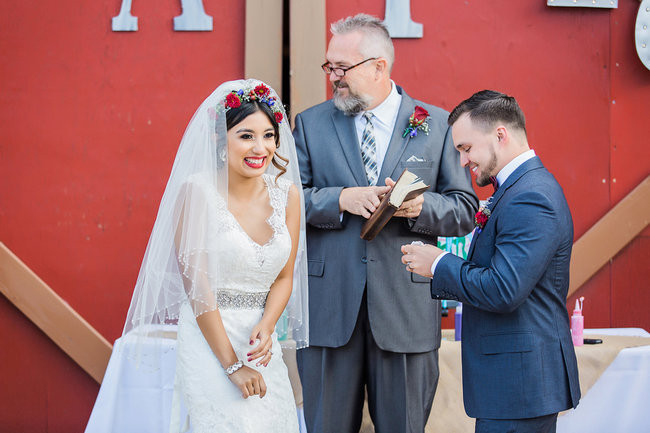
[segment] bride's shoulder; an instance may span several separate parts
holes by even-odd
[[[214,181],[208,173],[194,173],[188,177],[186,181],[183,183],[182,190],[184,194],[197,195],[202,196],[207,201],[212,201],[216,200],[218,202],[222,201],[220,195],[216,191],[216,187]]]

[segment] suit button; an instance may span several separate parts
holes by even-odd
[[[361,262],[365,264],[366,262],[367,264],[367,259],[364,255],[361,259]]]

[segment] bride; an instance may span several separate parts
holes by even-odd
[[[178,322],[176,365],[170,432],[186,431],[189,421],[194,433],[221,432],[298,432],[298,422],[294,398],[275,328],[285,308],[289,336],[299,348],[308,344],[304,207],[294,142],[282,104],[273,90],[258,80],[239,80],[223,83],[198,108],[186,130],[180,145],[147,248],[125,325],[125,333],[138,334],[140,342],[131,354],[140,363],[149,363],[142,348],[155,325]],[[189,413],[185,420],[179,419],[181,401]]]

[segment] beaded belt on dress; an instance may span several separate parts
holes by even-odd
[[[244,292],[236,290],[217,290],[217,304],[220,309],[262,309],[265,307],[266,299],[268,295],[268,291],[262,292]]]

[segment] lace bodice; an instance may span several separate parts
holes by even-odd
[[[199,328],[189,302],[181,307],[177,343],[177,356],[174,413],[179,414],[179,399],[183,399],[188,409],[194,433],[256,433],[262,431],[272,433],[299,432],[296,410],[286,367],[282,360],[280,344],[274,332],[272,336],[274,355],[267,367],[255,366],[256,361],[246,362],[246,354],[250,349],[249,341],[252,329],[261,319],[267,293],[287,261],[291,251],[291,239],[286,224],[286,206],[290,183],[281,179],[276,182],[273,177],[264,175],[272,211],[267,221],[274,233],[266,244],[260,245],[252,240],[228,210],[225,202],[210,183],[191,179],[194,185],[200,187],[206,199],[208,226],[204,246],[207,252],[210,287],[215,292],[222,322],[238,359],[243,360],[247,366],[262,372],[268,391],[264,399],[254,398],[242,399],[240,391],[228,379]],[[179,433],[180,419],[173,417],[171,433]]]
[[[225,202],[212,187],[208,205],[209,221],[214,223],[207,234],[206,245],[207,249],[218,253],[209,255],[209,265],[212,289],[220,291],[267,292],[286,263],[291,251],[291,239],[286,224],[286,206],[290,183],[280,178],[276,181],[272,176],[264,174],[263,177],[268,189],[270,204],[273,210],[267,222],[274,232],[267,244],[261,245],[252,240],[229,211]]]

